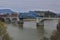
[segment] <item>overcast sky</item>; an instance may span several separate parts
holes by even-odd
[[[15,11],[21,12],[33,10],[45,10],[43,11],[48,10],[55,12],[60,13],[60,0],[0,0],[0,8],[9,8]]]

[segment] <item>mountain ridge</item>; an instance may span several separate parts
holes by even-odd
[[[12,13],[14,12],[10,9],[0,9],[0,13]]]

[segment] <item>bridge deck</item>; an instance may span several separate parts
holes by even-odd
[[[37,18],[36,21],[37,23],[45,20],[60,20],[60,18]]]

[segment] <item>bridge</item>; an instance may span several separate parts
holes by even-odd
[[[60,18],[52,18],[44,17],[42,18],[36,18],[36,21],[37,25],[43,25],[44,23],[44,21],[49,20],[54,20],[58,22],[60,19]]]
[[[39,25],[43,25],[43,28],[45,32],[46,32],[48,33],[43,36],[47,36],[45,37],[49,38],[52,36],[49,34],[54,34],[51,32],[57,31],[57,25],[59,24],[60,20],[60,18],[36,18],[37,26],[42,27]],[[49,37],[49,35],[50,35],[50,36]]]
[[[38,23],[45,20],[59,20],[60,18],[52,18],[45,17],[41,18],[36,18],[36,22]]]
[[[5,22],[18,22],[19,20],[19,18],[17,17],[1,17],[0,19]]]

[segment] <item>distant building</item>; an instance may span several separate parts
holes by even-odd
[[[4,14],[0,14],[1,19],[2,18],[7,16]]]
[[[57,17],[57,16],[54,12],[48,11],[33,11],[37,13],[37,15],[44,17]]]
[[[0,9],[0,17],[9,17],[10,14],[15,13],[10,9]]]
[[[26,18],[24,19],[30,18],[34,18],[39,17],[41,16],[37,15],[37,13],[32,11],[27,12],[29,13],[20,13],[19,18]]]
[[[19,18],[25,18],[26,20],[28,13],[20,13],[19,16]]]
[[[7,21],[10,22],[8,21],[14,22],[19,21],[19,17],[18,16],[19,14],[15,12],[13,13],[5,13],[7,14],[3,13],[0,13],[0,17],[5,19],[6,23]]]
[[[10,21],[15,22],[19,20],[18,14],[19,15],[18,13],[14,12],[15,13],[7,14],[6,18],[12,20]]]
[[[60,18],[60,14],[57,14],[57,17]]]
[[[5,21],[15,21],[15,22],[19,20],[18,14],[19,16],[19,14],[15,12],[10,9],[0,9],[0,17],[5,19]]]

